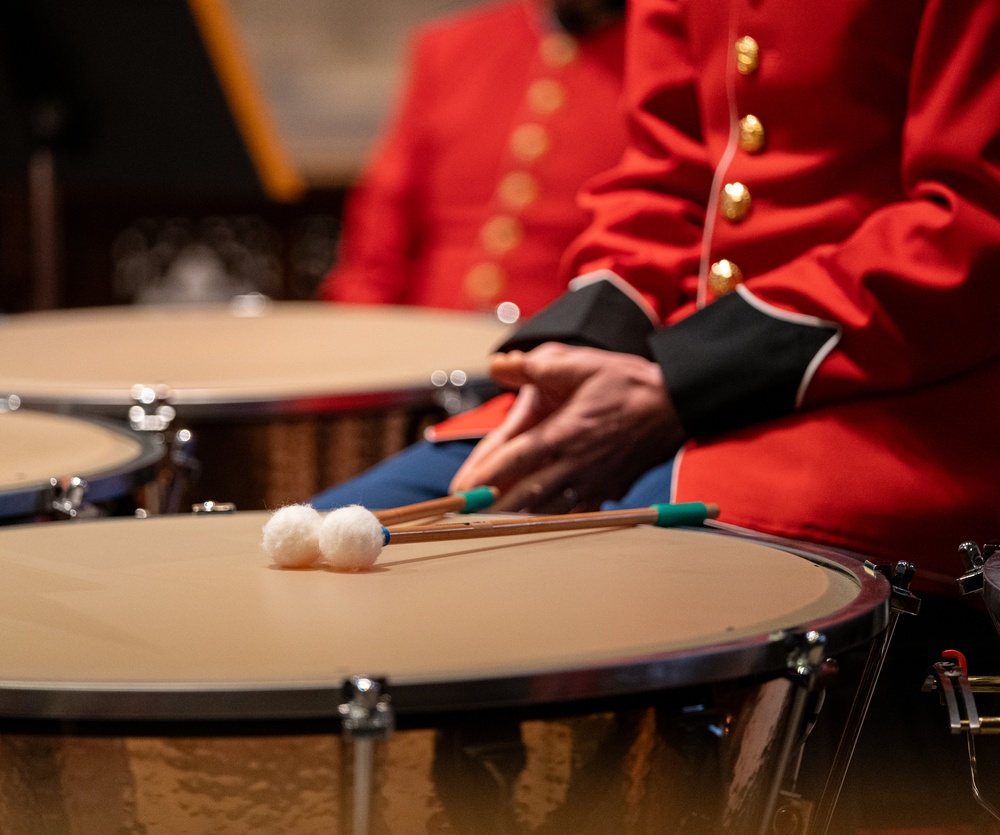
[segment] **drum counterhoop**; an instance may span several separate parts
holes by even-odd
[[[820,631],[831,655],[872,640],[888,622],[888,583],[841,554],[718,531],[641,528],[457,542],[389,546],[372,572],[352,574],[270,567],[259,546],[264,513],[85,521],[67,526],[13,526],[0,530],[0,584],[18,604],[3,608],[5,641],[0,644],[0,716],[7,717],[0,793],[9,819],[44,812],[90,823],[97,813],[155,831],[245,831],[251,820],[272,832],[352,831],[340,797],[354,770],[340,750],[351,742],[314,733],[335,731],[345,682],[356,674],[383,678],[401,730],[375,750],[375,832],[492,832],[480,816],[497,807],[509,832],[631,832],[672,831],[665,821],[704,825],[715,802],[745,777],[725,752],[729,740],[749,733],[739,713],[754,717],[757,735],[781,724],[793,636]],[[686,709],[710,691],[718,697],[720,755],[696,757],[700,769],[691,770],[690,740],[676,723],[701,721]],[[26,804],[15,791],[30,773],[58,783]],[[62,731],[119,733],[120,739],[45,734],[54,721]],[[100,748],[102,778],[87,765]],[[497,804],[497,774],[505,788]]]
[[[16,521],[37,515],[54,513],[54,492],[74,478],[85,481],[82,499],[89,504],[108,503],[134,496],[139,489],[152,483],[156,477],[158,464],[164,454],[163,446],[154,436],[137,433],[109,421],[77,418],[23,409],[2,409],[0,413],[0,449],[4,450],[0,466],[0,522]]]

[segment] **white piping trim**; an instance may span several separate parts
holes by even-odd
[[[696,301],[696,308],[701,309],[707,304],[709,263],[711,259],[711,243],[717,218],[722,182],[739,147],[739,122],[736,101],[736,76],[735,61],[729,59],[726,63],[727,69],[726,85],[729,110],[730,131],[726,147],[716,166],[712,181],[711,190],[707,204],[703,234]],[[736,24],[730,21],[729,43],[735,43]]]
[[[669,501],[676,504],[679,478],[679,472],[683,457],[684,451],[687,445],[685,442],[678,450],[675,454],[672,468],[671,469],[671,481],[669,491]]]
[[[795,404],[796,409],[801,408],[805,395],[806,391],[818,369],[820,365],[833,350],[841,339],[841,332],[838,327],[838,331],[830,337],[813,358],[807,367],[796,393]]]
[[[743,297],[746,302],[761,312],[772,317],[797,324],[815,327],[829,327],[836,328],[838,332],[842,329],[836,322],[825,320],[815,316],[784,310],[767,303],[756,296],[743,284],[738,284],[735,289],[737,293]]]
[[[575,291],[594,283],[601,281],[606,281],[612,284],[637,305],[656,327],[660,326],[662,322],[656,312],[639,292],[620,276],[608,269],[602,269],[578,276],[569,281],[568,286],[569,291]]]
[[[800,408],[804,399],[806,391],[821,364],[837,345],[842,337],[842,327],[837,323],[814,316],[785,310],[775,307],[755,296],[744,284],[736,286],[736,291],[746,302],[759,311],[773,318],[809,327],[835,328],[835,332],[823,345],[808,364],[796,392],[795,408]]]

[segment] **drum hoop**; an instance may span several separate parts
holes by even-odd
[[[197,389],[172,389],[170,404],[176,409],[177,421],[214,420],[237,421],[271,418],[278,416],[353,413],[398,408],[437,407],[440,390],[431,383],[428,375],[428,385],[388,390],[357,391],[339,394],[320,391],[306,394],[242,397]],[[95,417],[116,420],[126,419],[128,408],[135,404],[128,390],[82,390],[63,395],[19,394],[22,404],[28,408],[83,417]],[[496,394],[500,391],[488,378],[471,378],[462,387],[462,393],[480,402]]]
[[[288,414],[376,410],[394,407],[436,406],[441,390],[430,378],[440,367],[431,360],[425,370],[398,384],[354,384],[344,387],[316,382],[270,393],[251,382],[236,389],[205,388],[195,385],[180,386],[168,379],[120,381],[129,383],[63,388],[36,380],[8,380],[4,387],[18,395],[25,407],[95,414],[122,420],[133,403],[131,383],[165,384],[171,391],[170,402],[182,420],[262,418]],[[384,318],[386,327],[413,321],[427,322],[428,326],[454,322],[461,326],[482,327],[484,343],[481,360],[460,387],[463,394],[484,398],[499,391],[489,379],[484,358],[509,333],[509,328],[473,312],[365,305],[333,305],[311,301],[269,301],[261,313],[237,313],[235,318],[270,319],[296,324],[303,315],[308,323],[317,314],[335,328],[338,315]],[[127,307],[115,306],[75,310],[41,311],[16,314],[7,325],[12,329],[33,328],[33,323],[59,324],[64,321],[71,322],[81,313],[93,318],[93,326],[98,328],[106,316],[112,327],[124,317],[142,323],[148,315],[156,322],[175,314],[202,318],[211,325],[214,316],[234,317],[232,303],[207,303],[194,306],[181,304]]]
[[[102,468],[91,472],[67,473],[53,473],[53,477],[80,477],[86,479],[88,486],[85,497],[88,502],[100,502],[115,499],[148,482],[154,477],[159,463],[165,454],[164,445],[148,433],[139,433],[111,420],[90,416],[68,415],[60,413],[64,417],[94,425],[136,441],[140,448],[139,453],[124,464]],[[51,510],[44,502],[52,486],[47,481],[41,481],[0,491],[0,518],[14,518]]]
[[[544,707],[591,700],[604,701],[651,694],[659,691],[757,677],[775,677],[787,671],[795,637],[814,630],[826,636],[826,655],[835,655],[877,637],[889,624],[890,583],[880,574],[867,574],[861,561],[846,552],[712,524],[706,535],[734,536],[773,546],[854,578],[860,593],[850,604],[806,624],[715,645],[670,651],[578,669],[557,669],[529,675],[500,676],[443,683],[387,681],[394,710],[400,717],[413,719],[458,711]],[[273,687],[251,686],[192,688],[183,683],[144,682],[131,687],[86,685],[85,689],[61,682],[48,684],[9,682],[0,685],[0,717],[38,723],[65,720],[97,725],[217,722],[263,723],[300,720],[329,722],[338,718],[345,681],[322,683],[280,683]]]

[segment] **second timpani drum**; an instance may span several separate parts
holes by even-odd
[[[30,820],[62,821],[65,831],[357,833],[357,805],[370,804],[371,832],[406,833],[529,833],[666,832],[699,820],[705,831],[758,832],[761,800],[793,686],[784,678],[797,637],[822,633],[830,654],[873,640],[886,626],[889,585],[838,554],[714,532],[640,528],[389,546],[371,572],[346,575],[321,569],[282,570],[268,564],[259,545],[264,513],[86,521],[68,526],[15,526],[0,530],[0,585],[18,605],[3,608],[5,640],[0,643],[1,813],[12,826]],[[343,716],[353,716],[343,685],[370,677],[381,679],[398,730],[375,745],[367,784],[355,756],[367,740],[337,735]]]
[[[487,356],[502,340],[506,327],[487,315],[391,307],[340,306],[316,302],[270,302],[260,297],[242,297],[231,304],[103,308],[18,314],[0,321],[0,394],[17,394],[25,405],[73,413],[95,413],[124,421],[138,409],[135,425],[157,429],[163,414],[175,415],[173,426],[193,428],[201,474],[190,499],[232,502],[242,509],[264,509],[304,499],[371,466],[414,440],[422,421],[443,415],[443,401],[455,400],[485,384]]]
[[[133,432],[110,422],[77,418],[23,409],[12,409],[6,404],[0,413],[0,524],[40,516],[77,514],[84,506],[103,507],[109,512],[131,512],[137,503],[150,504],[139,497],[140,491],[155,484],[158,463],[163,458],[163,448],[153,437]]]

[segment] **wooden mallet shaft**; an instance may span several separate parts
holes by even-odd
[[[469,513],[488,508],[497,498],[499,491],[493,487],[483,486],[466,491],[460,491],[445,497],[374,512],[375,516],[384,526],[388,526],[450,512]]]
[[[665,527],[702,524],[706,519],[718,517],[718,505],[697,502],[662,504],[645,508],[543,516],[464,521],[438,525],[386,528],[387,544],[443,541],[460,539],[614,527],[626,527],[644,524]]]

